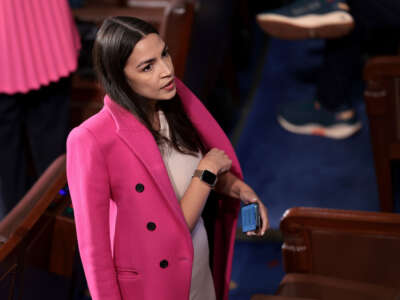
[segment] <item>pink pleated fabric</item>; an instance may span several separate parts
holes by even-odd
[[[80,47],[79,36],[67,0],[0,0],[0,93],[12,94],[17,93],[25,93],[58,80],[66,76],[77,68],[78,51]]]

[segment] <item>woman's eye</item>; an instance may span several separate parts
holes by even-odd
[[[151,64],[150,64],[146,66],[142,69],[142,70],[146,72],[150,71],[152,68]]]

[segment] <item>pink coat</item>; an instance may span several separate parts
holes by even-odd
[[[67,144],[67,176],[74,209],[80,253],[89,287],[93,300],[188,300],[189,296],[193,257],[192,239],[170,181],[157,145],[151,134],[133,115],[106,96],[103,110],[71,131]],[[239,200],[223,197],[219,197],[214,222],[214,247],[211,251],[213,263],[213,275],[218,299],[228,299],[228,292],[238,211],[239,207]],[[230,142],[217,123],[201,103],[183,83],[176,79],[177,91],[181,98],[187,113],[208,148],[216,147],[224,150],[233,161],[232,172],[241,178],[240,166]]]
[[[0,65],[2,70],[0,74],[0,93],[12,94],[17,93],[24,93],[41,87],[68,75],[77,68],[78,57],[80,45],[79,35],[67,0],[0,0]]]

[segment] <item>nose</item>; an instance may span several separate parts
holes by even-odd
[[[169,60],[161,60],[161,64],[160,75],[161,78],[168,77],[170,77],[172,75],[173,71],[173,65],[171,61]]]

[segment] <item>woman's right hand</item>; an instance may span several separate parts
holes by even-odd
[[[226,155],[224,151],[216,148],[212,148],[202,159],[199,163],[198,165],[198,169],[203,170],[208,170],[212,172],[217,175],[227,171],[231,168],[232,162],[228,156]]]

